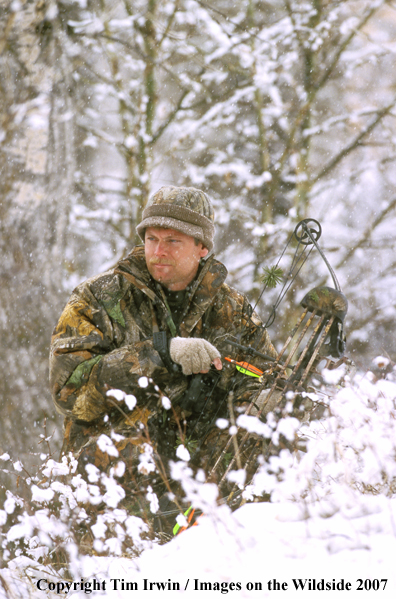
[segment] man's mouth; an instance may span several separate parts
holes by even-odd
[[[174,266],[174,264],[172,263],[166,263],[161,261],[154,260],[150,261],[150,263],[151,266],[160,267],[165,267]]]

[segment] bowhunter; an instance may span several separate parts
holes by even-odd
[[[77,457],[81,474],[85,474],[85,466],[90,463],[105,471],[121,459],[127,465],[121,482],[126,492],[125,504],[131,512],[144,517],[146,485],[150,484],[162,497],[160,504],[164,511],[166,493],[158,473],[145,474],[138,467],[143,445],[149,441],[166,468],[169,459],[175,459],[175,449],[181,442],[187,446],[192,456],[196,447],[195,467],[204,466],[219,431],[214,424],[217,418],[227,416],[227,394],[231,391],[235,408],[248,402],[261,385],[258,379],[236,373],[234,365],[220,361],[226,355],[238,360],[245,357],[227,343],[227,338],[249,345],[274,358],[276,354],[267,332],[245,296],[226,284],[227,269],[213,256],[214,214],[209,196],[195,188],[163,187],[154,194],[136,230],[145,244],[137,246],[111,270],[85,281],[74,290],[53,333],[50,362],[50,382],[56,408],[65,416],[63,454],[71,452]],[[118,402],[106,393],[112,389],[118,389],[137,398],[137,405],[130,411],[125,401]],[[104,433],[111,439],[118,451],[118,457],[110,456],[97,441]],[[256,357],[251,360],[258,369],[268,366],[263,358]],[[171,401],[172,409],[165,409],[161,400],[164,395]],[[147,386],[142,387],[142,377],[147,377]]]

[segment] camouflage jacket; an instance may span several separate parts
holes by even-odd
[[[52,335],[50,362],[50,383],[54,401],[59,412],[65,415],[65,435],[63,451],[77,454],[100,435],[112,431],[122,435],[121,447],[131,444],[136,448],[143,441],[142,428],[149,425],[150,441],[161,443],[170,432],[176,437],[178,428],[174,421],[178,403],[192,380],[181,373],[169,373],[153,345],[153,322],[170,337],[169,314],[158,285],[151,277],[145,265],[144,246],[138,246],[113,269],[88,280],[74,290]],[[245,359],[227,341],[227,336],[243,344],[252,344],[264,354],[277,355],[267,333],[245,297],[224,282],[227,275],[227,269],[212,256],[201,267],[185,299],[177,335],[184,337],[202,337],[217,347],[223,357],[230,356],[235,359]],[[259,386],[258,380],[238,372],[233,365],[225,362],[209,404],[205,406],[205,415],[183,414],[190,428],[194,428],[194,435],[199,438],[210,417],[227,414],[219,408],[220,397],[232,388],[234,392],[234,403],[245,401]],[[115,405],[115,400],[105,394],[112,387],[137,397],[137,405],[130,413],[124,404]],[[166,411],[161,401],[162,394],[171,399],[174,409]],[[259,368],[265,364],[260,357],[249,360]],[[141,387],[141,377],[147,377],[151,383],[146,387]],[[169,442],[174,448],[175,438]]]

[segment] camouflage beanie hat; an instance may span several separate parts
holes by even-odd
[[[200,240],[209,251],[213,250],[214,228],[214,212],[209,197],[203,192],[192,187],[181,187],[167,186],[159,189],[151,198],[143,213],[143,219],[136,229],[143,242],[146,227],[159,227],[173,229],[181,232]]]

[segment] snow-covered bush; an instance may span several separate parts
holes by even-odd
[[[9,492],[0,511],[2,553],[9,566],[0,572],[10,580],[27,575],[35,577],[45,567],[54,579],[100,576],[105,577],[144,576],[153,565],[171,579],[189,573],[197,577],[204,572],[225,581],[235,580],[238,567],[251,571],[258,559],[252,551],[265,551],[263,537],[271,540],[271,555],[285,563],[295,564],[319,554],[329,576],[336,577],[340,554],[344,563],[355,564],[357,557],[370,562],[373,573],[376,567],[387,568],[386,555],[396,549],[396,483],[396,372],[392,365],[378,362],[373,371],[346,377],[343,369],[322,372],[323,384],[307,392],[310,400],[327,406],[321,419],[300,423],[293,418],[274,419],[252,431],[249,418],[237,418],[237,426],[258,436],[262,436],[277,449],[261,464],[253,478],[245,483],[243,470],[231,470],[227,477],[243,495],[243,503],[251,503],[232,512],[216,484],[207,480],[204,471],[194,472],[184,455],[171,466],[171,476],[183,489],[183,504],[203,513],[197,525],[162,546],[149,537],[147,525],[140,519],[119,506],[123,491],[116,479],[124,472],[121,464],[106,476],[93,466],[89,467],[87,482],[76,474],[76,462],[69,456],[58,463],[49,458],[38,475],[24,480],[30,491],[30,501]],[[282,440],[298,438],[303,449],[293,452],[284,448]],[[142,454],[142,464],[152,464],[152,451],[148,444]],[[201,557],[190,572],[186,559],[194,552]],[[186,525],[186,518],[181,515],[176,519],[180,526]],[[6,453],[1,458],[5,464],[11,459]],[[234,561],[237,546],[239,565]],[[375,375],[382,367],[384,375]]]
[[[128,555],[135,556],[149,544],[148,526],[143,520],[130,514],[119,505],[126,494],[117,480],[124,473],[125,465],[121,462],[107,474],[100,471],[91,464],[87,465],[87,479],[76,473],[77,461],[71,456],[64,456],[60,463],[51,458],[46,461],[38,474],[24,479],[25,491],[23,498],[6,490],[6,499],[0,511],[0,523],[2,527],[1,544],[3,557],[6,562],[23,556],[40,564],[50,565],[55,569],[64,570],[65,562],[71,566],[75,557],[88,552],[100,555]],[[1,456],[4,461],[9,461],[9,456]]]
[[[394,374],[377,380],[371,371],[364,374],[356,374],[354,378],[333,391],[330,396],[327,383],[327,394],[312,398],[328,404],[325,418],[305,423],[299,427],[298,434],[305,439],[306,450],[293,455],[285,449],[264,463],[252,483],[244,492],[246,499],[265,490],[271,493],[272,502],[285,500],[300,502],[308,512],[320,503],[328,513],[336,511],[348,503],[357,503],[357,498],[366,494],[391,496],[396,490],[396,380]],[[331,383],[337,372],[324,371],[325,380]],[[284,421],[280,421],[274,435],[282,429]]]

